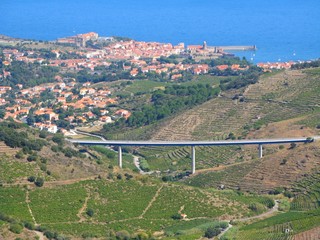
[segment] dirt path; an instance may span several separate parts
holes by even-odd
[[[37,223],[34,216],[29,204],[30,202],[29,196],[29,192],[27,189],[26,194],[26,199],[25,201],[27,205],[28,210],[30,214],[34,224],[37,225]]]
[[[138,156],[134,156],[133,154],[133,160],[134,164],[139,171],[140,174],[145,174],[145,173],[140,167],[139,157]]]
[[[229,226],[225,229],[217,236],[219,240],[229,229],[231,229],[233,225],[232,226],[229,222],[228,225]]]
[[[73,133],[85,135],[98,138],[102,140],[102,141],[106,141],[106,139],[104,137],[97,135],[86,132],[78,129],[73,130],[73,132],[75,132]]]
[[[279,207],[279,203],[278,200],[275,200],[275,204],[273,208],[266,212],[262,213],[262,214],[250,217],[241,218],[239,219],[235,219],[235,221],[245,222],[246,221],[257,219],[268,217],[278,211]]]
[[[275,204],[273,208],[268,211],[256,216],[248,217],[237,219],[233,219],[233,221],[237,221],[244,222],[246,221],[258,219],[268,217],[272,215],[276,212],[278,212],[279,208],[279,201],[277,200],[275,200]],[[223,232],[218,235],[218,239],[220,239],[226,232],[232,228],[232,225],[230,223],[231,220],[229,220],[229,225]]]
[[[79,223],[83,222],[87,219],[83,216],[84,211],[87,209],[88,200],[90,199],[90,191],[87,190],[87,197],[86,197],[83,205],[79,211],[77,215],[79,218]]]
[[[40,238],[37,239],[42,240],[46,240],[47,239],[42,232],[36,231],[34,229],[34,233]]]
[[[57,186],[64,185],[68,185],[80,182],[80,181],[93,180],[94,180],[99,177],[99,175],[95,175],[97,176],[93,176],[84,178],[71,179],[65,180],[51,181],[45,182],[42,188]],[[21,181],[19,182],[7,184],[2,184],[5,186],[13,186],[26,185],[30,187],[35,187],[34,183],[33,182],[25,181]]]
[[[161,186],[156,192],[154,196],[151,200],[147,206],[143,211],[141,215],[140,214],[139,219],[142,219],[145,214],[150,208],[152,206],[153,202],[155,202],[157,198],[158,197],[160,192],[164,185],[161,185]]]
[[[141,169],[140,164],[139,157],[134,155],[132,155],[133,157],[133,162],[136,167],[139,171],[140,174],[144,175],[148,175],[154,173],[154,171],[152,171],[146,172]]]
[[[26,194],[26,199],[25,201],[27,205],[27,207],[33,222],[35,225],[36,226],[40,225],[36,222],[36,221],[32,211],[29,204],[30,203],[29,192],[27,189]],[[42,232],[34,230],[32,231],[37,235],[39,240],[43,240],[47,239]]]
[[[188,177],[193,177],[197,175],[202,173],[214,171],[218,171],[223,170],[230,167],[240,165],[246,163],[248,163],[248,161],[244,162],[240,162],[227,165],[223,165],[216,167],[203,169],[195,170],[197,171],[193,174]]]

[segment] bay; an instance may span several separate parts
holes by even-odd
[[[201,44],[205,41],[210,45],[256,45],[258,49],[256,52],[237,52],[237,56],[244,56],[255,62],[267,62],[316,59],[320,57],[320,0],[271,0],[267,1],[241,0],[227,0],[223,1],[211,0],[163,0],[159,1],[147,0],[58,0],[1,0],[0,7],[0,34],[16,37],[41,40],[52,40],[62,37],[93,31],[102,36],[124,36],[143,41],[169,42],[175,44],[182,42],[186,44]]]

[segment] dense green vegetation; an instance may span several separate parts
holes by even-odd
[[[216,96],[219,92],[219,88],[213,88],[209,85],[198,84],[192,87],[178,86],[180,85],[169,86],[164,90],[158,90],[152,93],[151,102],[152,104],[145,105],[138,109],[126,120],[121,120],[121,119],[113,124],[108,124],[104,125],[104,131],[109,132],[120,129],[124,127],[138,127],[151,124],[162,119],[178,112],[182,110],[202,103]]]
[[[39,85],[43,83],[54,82],[54,78],[55,76],[59,71],[59,69],[55,67],[45,66],[43,66],[38,63],[25,63],[21,61],[13,61],[10,66],[5,67],[7,71],[11,72],[11,76],[9,76],[5,81],[4,79],[3,84],[8,85],[14,87],[14,85],[19,84],[23,84],[24,87],[31,87]]]
[[[23,148],[27,151],[31,150],[40,151],[42,148],[46,143],[46,142],[40,139],[30,139],[24,125],[22,124],[17,123],[13,122],[1,122],[0,125],[0,141],[4,141],[7,146],[14,148],[19,147],[19,148]]]
[[[297,63],[291,66],[293,67],[290,68],[295,69],[299,69],[314,68],[320,67],[320,60],[317,60],[309,62]]]
[[[225,79],[220,82],[220,87],[223,91],[231,89],[238,89],[246,86],[251,84],[255,84],[258,80],[261,73],[261,69],[256,67],[252,67],[244,73],[245,74],[234,79],[230,78]]]

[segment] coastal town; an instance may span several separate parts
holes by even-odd
[[[88,123],[101,124],[111,123],[121,118],[128,119],[132,111],[120,107],[110,110],[110,106],[117,106],[119,100],[113,89],[106,87],[96,87],[94,83],[90,78],[83,82],[74,77],[68,77],[66,73],[78,73],[85,70],[92,76],[99,75],[99,70],[111,68],[115,66],[120,68],[115,72],[111,72],[108,76],[115,79],[119,73],[118,79],[127,79],[131,81],[138,79],[147,79],[151,76],[157,76],[161,79],[175,82],[184,81],[186,74],[192,75],[221,74],[228,71],[234,73],[249,70],[249,64],[238,63],[230,64],[218,64],[213,66],[204,61],[194,61],[196,57],[202,56],[208,59],[215,59],[219,57],[230,56],[230,54],[221,49],[207,47],[206,42],[202,45],[193,45],[185,46],[183,42],[175,46],[169,43],[141,42],[128,39],[116,39],[112,37],[99,37],[97,33],[91,32],[70,37],[58,39],[55,43],[56,48],[44,54],[38,49],[18,48],[13,46],[1,48],[0,96],[1,118],[6,119],[12,119],[23,122],[40,129],[55,133],[59,130],[68,135],[68,130]],[[18,83],[13,85],[15,74],[10,72],[10,66],[17,62],[22,62],[26,64],[34,64],[58,69],[54,75],[44,83],[33,85]],[[266,71],[274,69],[290,69],[294,62],[284,63],[260,63],[256,65]],[[42,99],[45,94],[49,96],[50,101]],[[71,48],[63,48],[59,46],[66,46]]]

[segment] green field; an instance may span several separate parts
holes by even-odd
[[[320,211],[312,211],[310,212],[294,212],[282,213],[276,216],[263,220],[257,222],[246,226],[241,227],[237,227],[237,231],[231,231],[226,234],[226,239],[231,239],[244,240],[246,239],[251,240],[259,239],[266,240],[277,239],[282,240],[289,239],[296,234],[313,228],[319,226],[320,220]]]
[[[149,232],[159,231],[164,228],[167,237],[178,235],[201,236],[208,225],[213,224],[215,220],[225,216],[232,217],[252,216],[260,213],[249,210],[248,203],[266,204],[268,198],[257,196],[239,196],[235,193],[227,192],[206,191],[181,185],[154,182],[150,181],[145,183],[139,181],[122,179],[107,181],[103,180],[87,181],[69,185],[44,188],[37,188],[29,190],[28,202],[26,196],[26,190],[19,188],[0,188],[0,213],[4,213],[17,219],[32,222],[31,212],[34,217],[36,223],[46,227],[52,231],[77,236],[105,236],[110,232],[115,232],[125,229],[132,234],[139,231]],[[186,214],[189,221],[174,220],[172,216],[181,213]],[[94,214],[90,217],[86,212],[90,208]],[[29,204],[31,213],[27,210]]]
[[[31,216],[28,210],[26,200],[26,192],[24,189],[17,187],[12,187],[8,188],[0,188],[0,213],[6,214],[14,218],[29,221],[31,222],[32,220]]]
[[[25,160],[25,162],[21,162],[15,161],[11,159],[8,157],[3,156],[1,157],[0,158],[0,170],[1,168],[0,175],[0,181],[2,182],[11,183],[16,181],[17,180],[21,179],[25,179],[30,176],[34,176],[41,175],[41,172],[39,168],[36,163],[30,163]]]
[[[289,239],[296,234],[312,229],[320,225],[320,193],[319,189],[320,185],[320,173],[317,172],[296,183],[293,190],[296,195],[291,202],[289,211],[284,213],[279,213],[278,215],[244,226],[236,226],[234,230],[230,231],[226,234],[226,239],[237,239],[242,240],[246,239],[250,240],[259,239]]]

